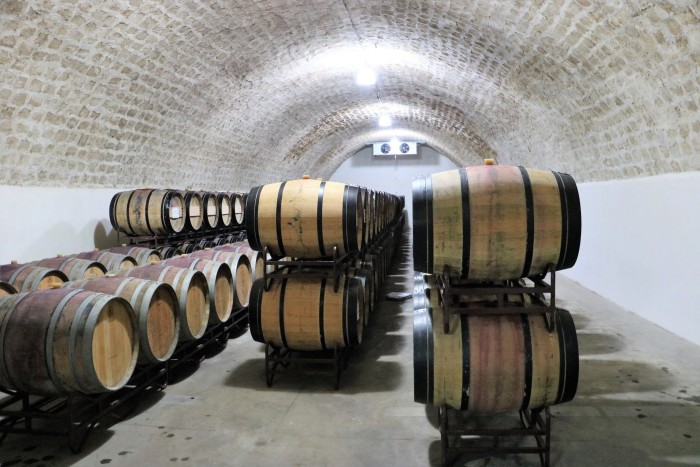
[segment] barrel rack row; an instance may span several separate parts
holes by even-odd
[[[374,247],[381,245],[387,241],[389,236],[393,234],[395,240],[391,248],[390,262],[396,250],[398,241],[405,222],[405,215],[402,211],[375,240],[372,244],[364,245],[359,251],[351,252],[341,255],[337,247],[333,247],[333,257],[326,259],[275,258],[271,259],[265,246],[263,256],[265,265],[262,279],[265,285],[265,290],[269,290],[270,281],[275,278],[283,278],[291,273],[308,277],[328,278],[333,280],[334,292],[337,292],[340,279],[356,261],[372,251]],[[292,364],[321,366],[326,368],[325,372],[317,368],[312,371],[334,375],[334,389],[339,390],[342,373],[348,366],[351,351],[351,347],[335,347],[331,350],[325,351],[298,351],[265,343],[265,374],[267,387],[271,387],[276,375],[282,373]]]
[[[9,434],[25,434],[62,437],[67,438],[69,447],[74,454],[80,452],[93,429],[104,423],[129,401],[146,391],[162,391],[173,380],[179,367],[186,364],[198,363],[226,347],[228,340],[241,334],[247,326],[248,314],[247,307],[233,312],[231,318],[226,322],[210,327],[200,339],[181,343],[168,361],[137,367],[127,385],[117,391],[93,395],[75,393],[65,396],[37,396],[3,388],[0,389],[7,397],[0,399],[0,445]]]
[[[443,310],[443,333],[449,333],[449,315],[487,315],[546,314],[548,332],[553,332],[555,324],[555,296],[556,274],[554,264],[549,264],[545,273],[528,278],[531,285],[523,279],[501,282],[488,282],[456,279],[451,273],[450,269],[446,266],[442,275],[434,275]],[[441,439],[441,460],[443,465],[450,465],[461,453],[518,454],[539,454],[541,466],[550,467],[551,430],[551,414],[548,406],[536,409],[520,409],[519,414],[521,426],[512,428],[470,428],[460,421],[461,412],[445,405],[437,406]],[[524,307],[511,304],[506,300],[507,294],[528,294],[532,300],[531,306]],[[457,440],[474,437],[492,440],[491,446],[460,446]],[[460,301],[460,297],[482,301],[488,296],[496,298],[492,306],[464,306]],[[522,446],[504,446],[502,441],[506,439],[534,440],[536,445]],[[546,282],[546,275],[550,274],[550,282]]]

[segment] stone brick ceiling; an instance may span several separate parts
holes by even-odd
[[[461,165],[478,164],[484,157],[495,157],[499,162],[571,172],[578,181],[618,179],[700,169],[700,7],[697,0],[657,1],[475,1],[240,0],[216,1],[168,0],[80,0],[42,1],[0,0],[0,184],[102,187],[144,186],[244,190],[252,185],[305,174],[328,178],[343,160],[368,143],[395,135],[425,142]],[[353,74],[362,65],[374,66],[379,76],[376,87],[358,87]],[[395,127],[389,132],[376,126],[379,114],[391,113]]]

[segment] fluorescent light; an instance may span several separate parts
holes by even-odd
[[[381,127],[390,127],[392,124],[392,120],[390,116],[388,115],[381,115],[378,121],[378,125]]]
[[[371,69],[367,67],[362,67],[364,68],[359,69],[356,75],[356,84],[362,86],[370,86],[376,84],[376,73]]]

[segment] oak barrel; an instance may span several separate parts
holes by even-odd
[[[245,213],[245,196],[241,193],[230,193],[231,206],[232,210],[232,226],[240,226],[244,225]]]
[[[72,257],[59,256],[57,257],[44,259],[30,263],[31,264],[58,270],[64,273],[69,281],[74,280],[88,279],[102,277],[107,273],[107,268],[100,262],[80,258]]]
[[[132,236],[153,236],[164,235],[181,232],[185,225],[185,204],[183,196],[179,192],[172,190],[150,189],[138,189],[118,193],[113,196],[110,205],[110,221],[114,229]]]
[[[347,276],[358,279],[362,285],[364,300],[363,326],[367,326],[370,314],[371,314],[374,308],[374,302],[375,298],[373,281],[375,280],[371,272],[362,268],[349,267],[347,270]]]
[[[138,363],[143,364],[162,362],[168,360],[177,346],[180,323],[176,293],[172,287],[165,283],[130,277],[119,277],[113,276],[97,278],[89,280],[81,280],[64,283],[63,287],[84,289],[120,297],[128,301],[134,310],[137,318],[139,346]]]
[[[189,256],[180,256],[163,261],[165,265],[187,268],[193,270],[201,271],[206,277],[209,289],[210,306],[209,321],[210,324],[217,324],[228,320],[232,312],[234,300],[234,290],[232,272],[228,264],[220,261],[213,261],[208,259]]]
[[[357,251],[362,247],[363,212],[359,187],[336,182],[304,179],[264,185],[253,188],[249,193],[245,213],[247,237],[252,248],[261,251],[267,246],[272,256],[283,257],[315,258],[332,256],[334,245],[340,254]]]
[[[48,289],[59,285],[64,282],[68,281],[66,275],[57,269],[27,264],[14,264],[0,265],[0,281],[7,282],[19,292],[28,292],[43,289]]]
[[[442,309],[439,304],[438,293],[429,293],[431,308],[414,310],[414,398],[416,402],[438,406],[446,405],[455,409],[487,413],[497,413],[528,408],[535,409],[571,401],[575,395],[578,383],[579,356],[575,325],[568,311],[558,308],[555,315],[555,331],[548,333],[545,314],[450,315],[448,334],[444,333]]]
[[[195,271],[185,268],[159,264],[140,266],[117,273],[118,276],[135,277],[155,281],[164,282],[170,285],[176,291],[178,309],[180,321],[180,328],[179,339],[183,341],[196,340],[204,335],[209,321],[209,290],[207,280],[202,271]]]
[[[361,342],[364,318],[364,293],[359,280],[341,275],[338,290],[334,292],[333,279],[292,275],[271,280],[269,291],[265,291],[265,279],[258,279],[253,283],[249,308],[249,321],[252,338],[257,341],[294,350],[328,350],[353,346]]]
[[[150,248],[133,246],[124,246],[108,248],[108,251],[132,257],[136,260],[137,265],[145,265],[160,261],[163,259],[161,254],[158,250]]]
[[[200,230],[204,222],[204,218],[203,201],[201,193],[193,191],[182,191],[179,193],[183,196],[185,208],[185,226],[183,230],[195,232]]]
[[[233,309],[240,309],[249,305],[250,292],[253,280],[250,262],[247,256],[244,253],[224,251],[212,249],[204,249],[191,254],[191,257],[207,259],[226,263],[230,268],[233,275],[233,284],[234,296]]]
[[[178,246],[163,246],[158,249],[159,254],[160,254],[162,259],[166,259],[179,255],[183,253]]]
[[[9,283],[0,281],[0,297],[18,293],[17,292],[17,290],[10,284]]]
[[[242,253],[248,257],[250,264],[253,280],[263,277],[264,273],[264,264],[265,266],[264,255],[262,252],[252,249],[248,243],[244,241],[245,242],[238,242],[214,247],[214,250],[238,253]]]
[[[568,174],[513,166],[483,165],[442,172],[419,178],[413,181],[413,238],[414,266],[417,271],[440,274],[448,267],[452,274],[473,279],[490,280],[504,280],[531,276],[545,273],[550,263],[558,270],[573,267],[578,256],[581,234],[581,215],[578,191],[574,179]]]
[[[85,252],[69,256],[72,257],[85,259],[102,263],[106,268],[108,272],[113,272],[132,268],[138,265],[136,259],[131,256],[112,252],[104,250],[95,250],[97,251]]]
[[[204,218],[203,219],[203,229],[212,229],[216,228],[219,222],[219,207],[217,201],[216,193],[210,192],[201,192]]]
[[[231,201],[231,197],[228,193],[220,192],[216,194],[216,200],[219,213],[218,227],[222,228],[229,227],[231,224],[233,216]]]
[[[136,363],[139,346],[134,311],[127,301],[118,297],[77,289],[60,288],[19,294],[0,298],[0,367],[0,386],[32,394],[53,395],[77,392],[88,393],[98,393],[116,390],[124,386],[132,374]]]

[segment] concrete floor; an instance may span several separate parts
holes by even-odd
[[[272,388],[265,386],[263,347],[247,334],[229,341],[226,350],[206,360],[163,391],[142,395],[123,420],[94,430],[80,454],[72,454],[62,439],[10,434],[0,446],[0,465],[105,466],[280,466],[301,465],[324,466],[424,466],[440,464],[440,447],[435,408],[413,403],[412,334],[412,300],[401,302],[382,301],[373,315],[362,346],[354,351],[339,390],[334,392],[330,375],[291,372],[278,376]],[[559,275],[557,304],[572,311],[578,330],[581,359],[579,390],[573,402],[553,407],[552,466],[628,466],[700,465],[700,347],[682,340]],[[412,290],[412,267],[409,244],[403,245],[383,292]],[[537,455],[463,456],[453,465],[539,465]],[[515,427],[517,418],[512,414],[478,421]]]

